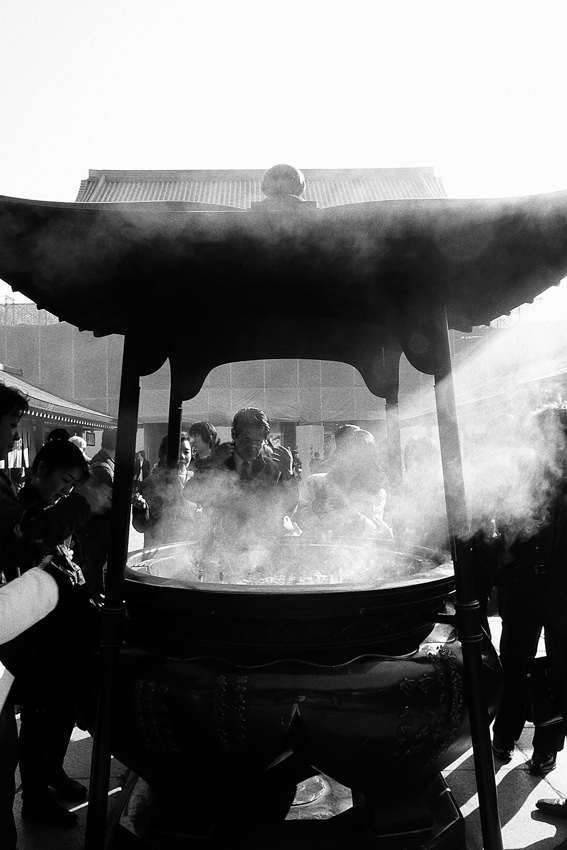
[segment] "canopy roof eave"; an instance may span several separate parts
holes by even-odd
[[[430,373],[432,368],[421,344],[434,308],[446,308],[450,327],[463,331],[487,323],[535,297],[567,275],[567,191],[518,198],[457,200],[449,199],[393,200],[290,212],[195,210],[183,202],[81,203],[49,202],[0,197],[0,278],[59,318],[96,335],[123,334],[147,322],[148,303],[182,305],[174,311],[151,309],[152,339],[141,358],[141,375],[154,371],[173,353],[177,357],[178,337],[198,292],[211,292],[213,313],[207,329],[212,351],[226,329],[245,319],[255,329],[270,321],[273,331],[255,345],[246,338],[246,357],[286,356],[272,351],[272,339],[282,339],[291,324],[296,338],[310,337],[310,356],[332,358],[333,340],[330,328],[344,327],[341,358],[359,368],[357,333],[362,327],[371,337],[379,328],[386,339],[395,338],[415,367]],[[194,344],[202,345],[207,335],[195,322]],[[362,364],[361,372],[370,387],[372,380],[370,365]],[[236,336],[229,360],[242,359]],[[352,340],[352,357],[346,355]]]

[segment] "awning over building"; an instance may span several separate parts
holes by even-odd
[[[19,376],[0,369],[0,380],[24,393],[28,398],[30,409],[29,415],[53,422],[53,427],[57,424],[63,427],[70,426],[99,429],[116,425],[116,419],[110,416],[63,399],[29,383]]]

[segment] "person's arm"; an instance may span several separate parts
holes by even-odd
[[[0,644],[11,640],[38,622],[55,609],[59,598],[59,585],[54,576],[42,568],[34,567],[18,578],[0,587]]]
[[[371,519],[378,524],[384,519],[384,513],[387,497],[387,493],[384,488],[380,488],[373,501],[373,507]]]
[[[274,447],[272,457],[279,469],[280,473],[280,478],[279,483],[285,492],[284,498],[286,509],[286,513],[291,514],[296,510],[299,503],[299,484],[294,474],[293,454],[289,448],[280,445]]]
[[[91,515],[91,509],[86,499],[77,493],[71,493],[71,495],[61,499],[54,504],[39,511],[28,515],[24,514],[18,525],[20,535],[30,543],[41,542],[42,546],[49,549],[54,547],[63,542],[66,538],[75,533],[87,523]]]
[[[14,529],[21,517],[23,512],[23,506],[17,499],[5,500],[0,498],[0,576],[3,572],[5,579],[9,581],[15,578],[18,574],[19,557],[15,557],[14,550],[19,554],[21,551],[21,546],[15,544]]]
[[[114,472],[113,463],[109,460],[96,460],[91,461],[91,474],[95,476],[101,483],[107,485],[108,487],[113,488],[114,480]]]
[[[135,530],[139,532],[144,532],[148,527],[150,523],[150,512],[148,503],[143,495],[139,492],[134,494],[132,501],[132,524]]]

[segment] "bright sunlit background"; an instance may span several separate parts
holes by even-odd
[[[268,168],[276,162],[289,162],[300,168],[433,166],[450,197],[506,196],[567,189],[566,119],[567,87],[567,4],[562,0],[509,1],[409,0],[144,0],[4,0],[0,16],[0,194],[27,198],[72,201],[89,169],[161,169]],[[562,287],[551,294],[553,316],[567,301]],[[12,291],[4,285],[0,298]]]

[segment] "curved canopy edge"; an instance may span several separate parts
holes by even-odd
[[[281,340],[293,328],[295,352],[299,334],[310,334],[309,356],[344,360],[357,366],[371,387],[371,369],[359,363],[376,356],[382,344],[377,338],[372,354],[360,355],[360,340],[351,328],[381,327],[398,340],[411,362],[423,371],[432,371],[428,357],[412,349],[412,341],[424,335],[424,319],[439,305],[447,308],[450,326],[462,330],[486,323],[534,298],[567,274],[567,191],[521,198],[485,200],[430,200],[374,202],[319,210],[298,208],[299,212],[194,210],[181,203],[84,204],[28,201],[0,196],[0,278],[61,319],[97,335],[122,334],[148,320],[155,335],[144,336],[147,365],[176,353],[176,336],[191,329],[191,345],[202,346],[214,337],[221,347],[221,337],[214,328],[245,328],[231,337],[230,360],[269,356],[286,347]],[[270,337],[257,334],[263,325],[270,326]]]

